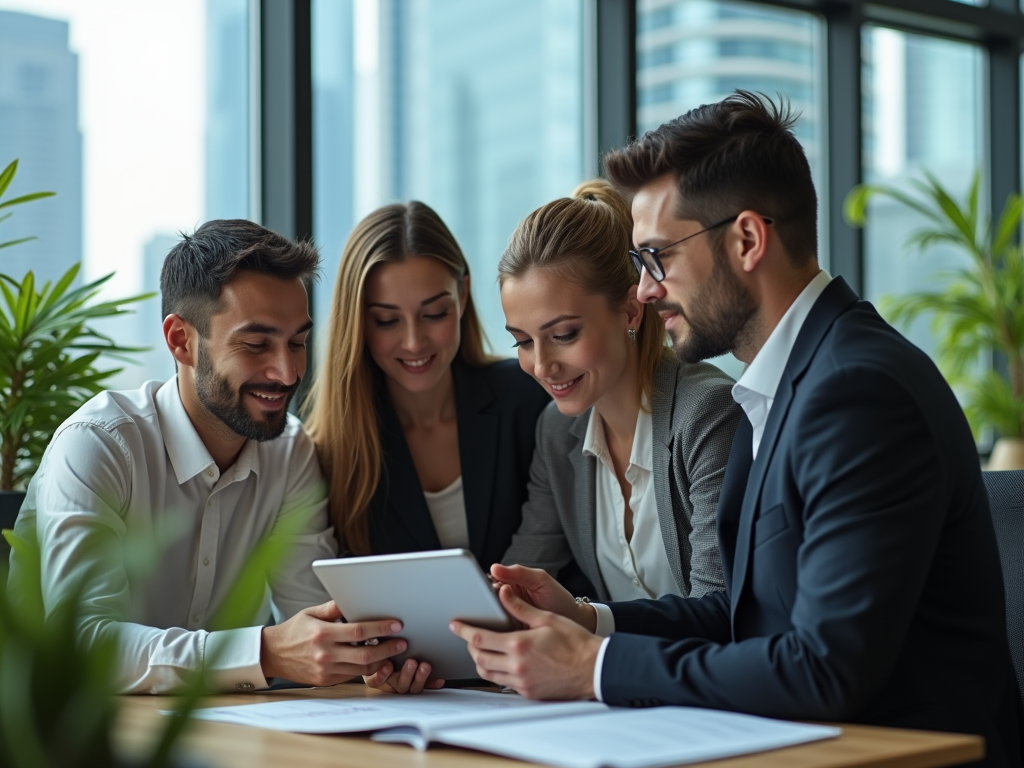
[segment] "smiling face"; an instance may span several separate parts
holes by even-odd
[[[506,327],[514,338],[521,367],[535,378],[553,397],[560,412],[567,415],[578,415],[607,398],[626,397],[635,400],[638,366],[636,349],[630,344],[627,329],[639,327],[640,306],[634,297],[627,297],[624,307],[615,312],[605,297],[591,292],[548,269],[534,268],[517,277],[506,277],[501,284],[501,300],[506,319]]]
[[[195,366],[195,392],[199,401],[210,414],[240,436],[260,441],[272,439],[280,435],[286,425],[287,407],[304,374],[307,360],[306,341],[312,323],[307,310],[307,293],[300,279],[285,280],[251,271],[242,271],[221,290],[219,311],[210,317],[209,338],[198,338]]]
[[[728,353],[734,349],[738,338],[757,311],[756,300],[731,270],[725,246],[713,247],[708,233],[700,234],[659,254],[665,273],[664,281],[657,283],[644,269],[638,293],[640,300],[652,304],[665,323],[677,357],[684,362],[693,363]],[[660,248],[699,232],[704,227],[697,221],[677,218],[675,212],[678,208],[678,190],[674,176],[668,174],[640,188],[633,197],[632,212],[634,221],[633,238],[637,246]]]
[[[444,379],[459,349],[461,339],[460,322],[465,305],[463,297],[468,296],[468,276],[460,283],[442,262],[430,256],[414,256],[398,262],[385,262],[373,267],[366,282],[364,302],[364,336],[371,358],[393,383],[410,392],[424,392],[433,389]]]

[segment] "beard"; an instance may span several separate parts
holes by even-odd
[[[667,310],[679,313],[685,319],[690,332],[682,339],[669,332],[675,354],[682,362],[691,364],[726,354],[734,350],[741,335],[758,308],[754,298],[727,266],[726,255],[722,249],[715,248],[713,252],[714,264],[710,280],[692,302],[690,313],[685,313],[679,304],[663,301],[654,303],[655,310]]]
[[[252,391],[279,393],[287,393],[289,401],[299,385],[299,381],[290,387],[279,384],[242,385],[236,389],[229,380],[215,369],[204,342],[200,339],[196,369],[196,389],[199,400],[207,410],[237,434],[245,438],[261,442],[275,439],[282,434],[287,422],[287,406],[260,418],[251,416],[245,405],[246,393]]]

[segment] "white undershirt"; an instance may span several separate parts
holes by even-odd
[[[424,491],[424,496],[437,534],[442,548],[469,548],[469,536],[464,497],[462,479],[461,475],[446,488],[437,492]]]
[[[625,528],[626,503],[607,446],[603,421],[596,409],[592,409],[582,449],[584,454],[596,457],[595,495],[596,509],[596,554],[601,574],[612,600],[621,601],[644,598],[656,598],[669,593],[680,595],[665,549],[652,481],[653,449],[652,416],[643,409],[639,411],[625,478],[630,487],[629,508],[632,512],[633,530],[631,538],[627,539]]]

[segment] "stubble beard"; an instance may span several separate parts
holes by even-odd
[[[724,251],[717,247],[713,249],[714,266],[711,277],[707,285],[693,301],[689,313],[685,313],[680,305],[662,301],[655,304],[655,310],[669,310],[679,313],[687,323],[688,332],[681,340],[669,330],[673,348],[678,359],[685,363],[691,364],[726,354],[736,349],[758,309],[756,301],[749,291],[728,268]]]
[[[260,419],[253,418],[243,402],[248,390],[288,393],[289,402],[298,387],[299,381],[290,387],[278,384],[264,384],[259,387],[244,385],[236,390],[229,381],[216,370],[204,342],[200,339],[196,369],[196,392],[201,403],[209,412],[231,430],[244,438],[262,442],[277,438],[282,434],[287,423],[287,406]]]

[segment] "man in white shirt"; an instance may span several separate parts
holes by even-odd
[[[578,602],[541,570],[495,566],[502,602],[528,629],[503,635],[455,622],[452,629],[466,639],[482,676],[534,698],[589,698],[626,706],[682,705],[724,709],[791,719],[834,720],[980,734],[986,739],[986,766],[1020,766],[1020,699],[1008,648],[999,557],[974,442],[958,402],[930,359],[889,326],[839,278],[832,279],[817,266],[816,196],[804,152],[793,134],[794,116],[761,96],[739,91],[722,102],[694,109],[605,159],[611,181],[632,195],[634,260],[642,265],[638,297],[659,309],[680,360],[692,362],[730,352],[749,365],[732,392],[746,416],[736,434],[718,507],[718,534],[727,590],[694,599],[674,596],[597,605]]]
[[[398,637],[367,645],[361,641],[394,635],[402,626],[393,620],[345,624],[311,570],[313,559],[335,557],[336,543],[327,518],[327,494],[313,444],[286,409],[306,369],[310,321],[306,285],[319,268],[319,255],[312,245],[290,241],[249,221],[209,221],[169,251],[161,275],[165,341],[177,365],[177,375],[166,383],[149,382],[135,391],[105,392],[89,401],[57,430],[30,485],[15,530],[23,538],[37,540],[42,556],[42,593],[47,610],[71,595],[81,602],[81,638],[114,637],[118,645],[117,687],[124,692],[162,693],[180,686],[187,674],[202,671],[213,690],[247,691],[266,687],[271,677],[325,686],[364,674],[371,685],[382,685],[394,670],[389,658],[407,647]],[[259,541],[284,530],[289,540],[287,558],[270,575],[268,584],[275,625],[261,626],[270,608],[253,617],[254,626],[210,630],[210,622]],[[8,588],[13,596],[32,586],[22,581],[27,570],[15,551]],[[421,690],[430,669],[419,669],[415,685]],[[144,572],[139,567],[139,554],[154,553]]]

